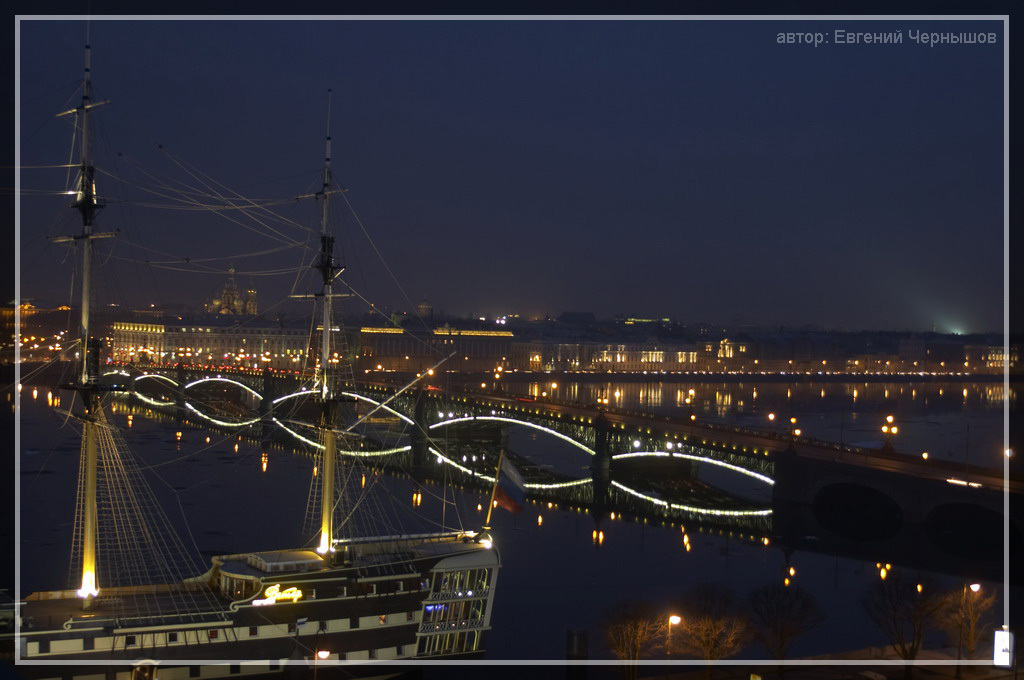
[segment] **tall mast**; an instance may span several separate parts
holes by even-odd
[[[341,269],[335,267],[333,256],[334,237],[330,233],[328,220],[329,214],[328,198],[331,181],[331,151],[330,118],[331,91],[328,89],[327,124],[324,165],[322,175],[322,188],[318,195],[321,200],[321,250],[317,269],[321,272],[323,282],[322,303],[323,308],[320,363],[321,367],[321,391],[324,445],[323,474],[321,481],[321,533],[317,553],[326,554],[333,550],[334,483],[336,456],[336,442],[334,430],[333,385],[334,372],[331,368],[330,339],[332,324],[332,282]]]
[[[82,242],[82,271],[79,364],[78,378],[74,388],[82,392],[85,406],[84,433],[85,454],[80,476],[84,477],[82,556],[81,585],[77,593],[83,600],[83,608],[90,609],[98,592],[96,539],[97,535],[97,421],[101,408],[100,393],[98,389],[98,342],[91,339],[90,326],[92,239],[113,237],[111,232],[99,233],[93,232],[93,222],[102,205],[98,201],[95,189],[95,170],[92,164],[89,114],[92,109],[107,102],[94,103],[92,99],[91,76],[91,47],[87,38],[84,57],[84,69],[81,105],[57,115],[62,116],[74,113],[81,140],[79,176],[73,206],[81,214],[82,230],[78,235],[54,238],[53,242]]]

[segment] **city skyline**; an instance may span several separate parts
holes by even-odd
[[[100,248],[101,289],[127,305],[200,302],[221,286],[230,265],[239,267],[239,284],[259,289],[262,308],[279,305],[292,290],[309,251],[285,241],[314,247],[315,209],[309,201],[280,228],[284,241],[261,227],[256,234],[205,210],[152,210],[145,204],[169,201],[152,192],[162,184],[211,194],[214,180],[254,199],[304,194],[320,173],[327,89],[334,89],[331,119],[335,178],[362,219],[337,225],[352,287],[376,303],[412,312],[421,297],[451,314],[557,315],[564,311],[659,316],[716,323],[993,333],[1002,327],[1002,45],[921,46],[907,37],[938,22],[753,22],[445,22],[186,22],[92,22],[96,99],[113,101],[97,113],[99,188],[109,203],[97,226],[122,231],[117,246]],[[52,115],[78,103],[84,22],[21,23],[21,164],[33,167],[67,162],[69,126]],[[75,212],[31,191],[63,186],[64,170],[27,169],[22,172],[22,296],[71,303],[67,276],[50,273],[67,254],[44,237],[75,232]],[[902,44],[814,45],[777,44],[776,35],[797,29],[832,35],[836,29],[903,33]],[[364,224],[409,297],[397,291],[361,235]],[[999,22],[943,22],[944,30],[993,30],[1002,36]]]

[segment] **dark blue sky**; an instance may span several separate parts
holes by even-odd
[[[171,259],[143,247],[185,258],[232,257],[282,244],[206,211],[152,210],[154,176],[198,184],[156,146],[247,197],[266,198],[300,195],[314,185],[321,159],[326,88],[335,92],[332,120],[336,177],[413,303],[424,297],[447,313],[558,313],[569,310],[668,316],[691,322],[817,324],[833,327],[989,331],[1002,329],[1003,41],[999,22],[511,21],[273,21],[96,21],[91,25],[97,98],[113,100],[95,116],[100,132],[96,164],[123,179],[100,175],[100,190],[111,202],[98,223],[123,234],[103,268],[102,294],[126,306],[168,301],[197,305],[223,282],[222,274],[191,274],[118,259]],[[84,23],[28,21],[21,24],[22,164],[66,163],[71,127],[51,115],[78,102]],[[68,300],[69,272],[56,268],[65,255],[44,236],[75,231],[75,215],[54,196],[23,197],[23,294],[52,304]],[[351,218],[338,223],[353,286],[379,304],[408,307]],[[779,32],[904,31],[900,45],[778,45]],[[910,30],[998,31],[998,45],[919,45],[907,37]],[[310,254],[294,247],[261,257],[234,259],[239,270],[264,271],[298,266]],[[287,295],[296,275],[238,277],[258,288],[265,307]],[[63,170],[25,170],[26,188],[61,189]],[[306,202],[281,213],[316,230],[315,207]],[[312,243],[312,234],[294,225],[273,225],[289,238]],[[203,265],[226,271],[228,258]]]

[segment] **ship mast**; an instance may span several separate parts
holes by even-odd
[[[321,387],[320,394],[323,407],[322,420],[324,442],[323,463],[323,475],[321,481],[321,521],[320,540],[316,551],[323,556],[333,550],[334,483],[336,462],[336,439],[333,427],[335,413],[333,387],[334,372],[331,368],[330,340],[332,328],[332,283],[343,268],[335,266],[333,252],[334,238],[330,233],[328,220],[329,214],[329,190],[331,183],[331,151],[330,118],[331,90],[328,90],[327,123],[324,166],[322,173],[322,189],[316,196],[322,199],[320,220],[321,224],[321,250],[317,266],[322,278],[322,303],[323,308],[320,363],[321,371]]]
[[[82,230],[78,235],[53,238],[52,242],[81,242],[82,254],[82,276],[79,354],[80,358],[77,382],[71,387],[82,392],[85,409],[84,427],[85,459],[80,475],[84,476],[84,494],[81,586],[76,593],[83,599],[83,608],[90,609],[98,592],[96,556],[97,522],[97,417],[102,407],[98,382],[98,363],[99,341],[92,338],[90,332],[90,316],[92,245],[93,239],[114,237],[113,232],[93,232],[93,221],[102,208],[95,191],[95,169],[92,164],[89,114],[91,110],[108,102],[93,103],[90,72],[91,60],[91,47],[87,41],[85,48],[82,100],[78,107],[58,114],[59,117],[75,113],[77,126],[80,132],[80,169],[73,207],[81,214]]]

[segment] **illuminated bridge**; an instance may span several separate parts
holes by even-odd
[[[529,398],[397,386],[362,382],[343,394],[355,404],[354,416],[390,422],[406,434],[401,447],[375,448],[372,438],[341,452],[383,467],[416,471],[415,476],[438,479],[437,469],[466,487],[482,489],[492,482],[498,447],[514,460],[524,476],[530,500],[588,509],[597,519],[617,510],[647,520],[693,524],[735,532],[759,540],[769,536],[798,550],[867,551],[881,558],[928,561],[941,554],[946,562],[966,564],[982,553],[996,570],[1002,540],[992,527],[1001,526],[1004,481],[998,471],[921,458],[887,449],[865,449],[777,433],[698,422],[689,416],[659,417]],[[281,413],[284,407],[311,395],[296,376],[247,372],[210,372],[181,366],[144,372],[124,366],[110,371],[106,379],[126,385],[141,402],[219,427],[275,427],[310,446],[319,446]],[[545,438],[580,455],[582,474],[554,472],[545,461]],[[698,473],[712,471],[763,487],[762,501],[706,483]],[[521,429],[537,435],[517,452],[509,447],[509,429]],[[220,389],[225,397],[216,413],[211,412],[210,388]],[[1019,521],[1011,517],[1011,546],[1020,544]],[[1007,487],[1012,494],[1024,491],[1021,480],[1009,480]],[[207,396],[193,404],[188,395],[204,390]]]

